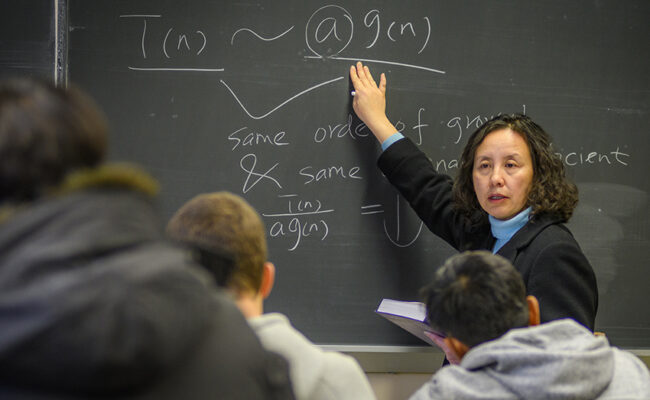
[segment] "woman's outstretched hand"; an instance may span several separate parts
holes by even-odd
[[[353,99],[353,108],[358,117],[364,122],[373,133],[380,143],[398,131],[388,119],[385,112],[386,108],[386,78],[384,73],[380,74],[380,83],[377,85],[370,72],[369,68],[358,61],[356,66],[351,66],[350,71],[350,76],[355,92]]]

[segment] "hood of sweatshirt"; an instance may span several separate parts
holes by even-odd
[[[463,358],[460,365],[443,368],[432,380],[432,384],[426,389],[434,393],[430,398],[445,398],[452,393],[459,398],[468,399],[507,399],[511,398],[532,399],[538,398],[551,399],[595,399],[609,386],[614,374],[615,355],[614,348],[610,347],[605,337],[597,337],[573,320],[563,319],[534,327],[512,330],[499,339],[484,343],[471,349]]]
[[[6,388],[12,386],[57,393],[80,395],[122,393],[147,384],[173,365],[200,339],[211,311],[205,276],[193,269],[185,253],[165,242],[158,217],[151,206],[149,196],[127,181],[148,181],[137,173],[109,172],[118,179],[106,178],[105,171],[97,180],[87,176],[85,182],[71,191],[11,210],[4,206],[0,223],[0,386]]]

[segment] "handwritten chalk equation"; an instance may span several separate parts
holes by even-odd
[[[355,27],[351,13],[344,8],[336,5],[326,5],[316,10],[308,19],[305,25],[304,36],[305,45],[311,54],[303,57],[308,59],[313,58],[352,61],[364,61],[389,64],[444,74],[440,69],[388,60],[372,60],[342,55],[354,38]],[[160,23],[164,35],[151,35],[149,25],[164,18],[162,14],[121,14],[120,18],[142,20],[142,30],[139,38],[142,60],[150,59],[149,55],[154,51],[167,60],[180,56],[195,55],[197,63],[202,61],[201,56],[208,44],[208,38],[205,29],[183,30]],[[398,21],[384,17],[379,9],[373,9],[366,12],[362,17],[364,29],[372,34],[371,42],[362,44],[367,50],[379,45],[381,39],[391,42],[417,41],[421,42],[416,54],[420,54],[429,46],[432,30],[429,16],[423,16],[420,21]],[[230,38],[230,46],[246,45],[250,39],[268,42],[289,38],[296,25],[287,27],[279,27],[280,33],[270,35],[258,32],[255,27],[243,27],[236,29]],[[129,69],[141,71],[175,71],[218,72],[226,71],[224,67],[186,67],[128,66]]]
[[[328,182],[350,180],[361,180],[364,178],[360,174],[360,167],[356,165],[351,166],[337,165],[327,165],[323,166],[305,165],[297,171],[297,175],[302,179],[303,185],[308,185],[323,182]],[[283,189],[278,178],[274,177],[272,173],[280,164],[278,161],[269,167],[258,167],[258,159],[256,154],[252,153],[248,153],[240,159],[240,168],[245,174],[245,180],[242,189],[243,194],[248,192],[261,182],[271,183],[279,189]]]
[[[287,210],[276,213],[262,213],[263,217],[273,221],[269,229],[269,237],[276,239],[286,238],[290,241],[287,251],[295,251],[305,239],[313,238],[323,242],[328,236],[330,231],[329,225],[326,220],[327,214],[335,213],[335,209],[326,209],[320,200],[308,200],[300,199],[298,194],[290,194],[277,196],[282,199],[287,199]],[[421,234],[423,223],[419,221],[417,231],[408,235],[401,233],[404,229],[400,220],[400,215],[404,211],[398,195],[393,215],[394,221],[387,222],[387,218],[383,219],[384,232],[388,240],[396,247],[408,247],[414,244]],[[379,204],[361,206],[361,215],[370,215],[384,213],[383,205]],[[392,226],[389,230],[389,224]]]
[[[202,26],[191,29],[178,27],[165,22],[162,14],[121,14],[120,18],[126,20],[140,20],[142,24],[138,43],[140,58],[137,64],[128,66],[129,70],[143,72],[185,72],[218,73],[226,71],[226,66],[214,65],[214,56],[208,55],[208,50],[214,41]],[[366,59],[345,53],[355,37],[355,27],[351,13],[344,8],[336,5],[325,5],[312,13],[305,23],[304,36],[304,43],[309,54],[302,57],[308,60],[313,59],[343,61],[360,61],[384,64],[416,69],[441,74],[446,72],[437,68],[400,62],[396,60]],[[370,42],[360,44],[366,49],[376,48],[383,42],[399,43],[404,42],[417,42],[416,56],[430,46],[431,32],[431,25],[429,16],[424,16],[418,21],[399,21],[383,16],[379,9],[371,9],[362,16],[363,25],[361,29],[370,34]],[[256,120],[265,118],[297,99],[324,87],[345,79],[345,76],[337,76],[314,83],[288,97],[278,100],[274,100],[272,105],[263,110],[252,110],[246,99],[239,92],[235,83],[220,79],[222,85],[249,118]],[[251,40],[267,43],[282,40],[295,39],[295,35],[299,34],[294,25],[278,27],[277,31],[271,33],[261,32],[255,27],[239,27],[229,36],[229,46],[248,46]]]
[[[275,221],[270,227],[269,234],[272,238],[280,238],[287,237],[292,241],[287,250],[292,251],[296,250],[301,243],[302,240],[311,237],[317,238],[321,241],[325,240],[329,234],[329,227],[324,218],[325,215],[335,211],[332,209],[324,209],[320,200],[306,200],[298,199],[298,194],[290,194],[288,195],[280,195],[279,198],[288,199],[286,212],[272,213],[262,213],[262,216]]]
[[[324,59],[339,60],[348,62],[363,61],[397,66],[422,70],[445,75],[445,71],[433,67],[411,64],[388,60],[361,58],[343,54],[354,38],[355,27],[352,16],[348,10],[337,5],[326,5],[315,11],[308,19],[305,30],[305,44],[312,54],[304,57],[308,59]],[[374,34],[371,42],[365,45],[366,50],[375,47],[379,41],[380,37],[391,42],[410,41],[421,41],[421,45],[416,54],[422,53],[430,44],[431,28],[430,17],[424,16],[419,22],[409,21],[397,21],[390,18],[386,21],[379,10],[373,8],[363,16],[364,28]]]

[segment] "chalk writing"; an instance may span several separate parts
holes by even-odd
[[[225,81],[221,80],[220,81],[227,89],[231,94],[239,105],[249,117],[256,120],[265,118],[285,105],[290,102],[295,100],[299,97],[313,90],[340,80],[345,78],[342,76],[314,85],[292,96],[273,108],[269,111],[263,114],[255,115],[251,114],[247,108],[242,102],[234,91]]]
[[[308,19],[305,30],[305,41],[307,48],[311,51],[312,55],[306,55],[305,58],[340,60],[345,61],[361,61],[392,65],[423,70],[442,74],[446,74],[443,70],[424,66],[386,60],[370,59],[341,55],[348,47],[353,39],[354,33],[354,24],[352,16],[346,9],[337,5],[326,5],[316,10]],[[372,9],[366,13],[363,19],[366,28],[374,31],[374,37],[370,44],[366,45],[366,48],[373,48],[377,43],[380,35],[384,32],[389,41],[394,42],[401,40],[416,40],[418,28],[412,21],[399,22],[391,19],[385,32],[382,27],[380,10]],[[422,53],[429,44],[431,32],[430,18],[424,15],[422,31],[424,29],[423,42],[417,54]]]
[[[326,127],[318,127],[314,133],[314,142],[319,143],[325,142],[326,140],[339,139],[347,137],[355,140],[359,137],[369,137],[372,133],[366,128],[365,124],[361,123],[357,124],[353,130],[352,125],[353,118],[351,114],[348,114],[348,121],[344,124],[330,124]]]
[[[248,32],[252,34],[254,36],[263,41],[273,41],[278,39],[284,36],[288,33],[293,29],[293,26],[276,36],[267,38],[261,36],[251,29],[247,28],[243,28],[239,29],[232,35],[231,40],[231,45],[235,44],[234,43],[234,40],[238,33],[243,32]]]
[[[293,194],[288,195],[281,195],[280,198],[285,198],[289,199],[287,206],[289,212],[277,213],[262,213],[263,217],[271,219],[280,219],[272,224],[269,230],[269,234],[272,238],[285,237],[290,237],[293,242],[287,251],[294,251],[300,244],[303,239],[312,236],[319,238],[322,241],[326,239],[329,233],[329,227],[325,220],[320,217],[324,214],[332,213],[334,209],[323,209],[322,204],[320,200],[305,200],[291,201],[299,195]]]
[[[190,32],[186,32],[180,31],[176,33],[173,26],[167,29],[161,44],[161,51],[165,58],[169,60],[181,55],[185,55],[190,54],[198,57],[205,49],[208,43],[207,37],[203,30],[198,29]],[[147,49],[148,39],[148,29],[147,21],[151,19],[160,19],[163,15],[150,14],[152,15],[138,14],[127,14],[119,16],[122,18],[133,18],[142,19],[143,25],[140,42],[141,44],[142,58],[146,60],[148,57]],[[179,66],[151,67],[143,67],[129,66],[129,70],[142,71],[183,71],[206,72],[220,72],[225,70],[222,68],[184,67]]]
[[[383,209],[380,209],[384,206],[380,204],[371,204],[373,205],[369,205],[363,206],[361,208],[362,210],[361,215],[369,215],[381,213],[385,213]]]
[[[275,146],[284,146],[290,144],[284,141],[285,131],[280,131],[274,134],[270,134],[250,131],[248,127],[242,127],[228,135],[228,140],[234,142],[231,150],[235,150],[238,146],[252,146],[262,144],[269,144]]]
[[[472,132],[481,126],[482,124],[495,117],[501,115],[501,113],[496,113],[498,114],[488,116],[476,115],[471,116],[469,115],[459,116],[455,116],[449,119],[446,124],[447,127],[458,131],[458,135],[453,144],[458,144],[461,140],[463,136],[466,131],[471,129]],[[522,106],[522,114],[526,115],[526,106],[524,103]]]
[[[357,165],[347,169],[341,166],[332,166],[315,170],[313,166],[307,166],[299,170],[300,175],[307,178],[304,182],[305,185],[323,180],[330,180],[336,178],[344,179],[348,178],[353,179],[363,179],[362,177],[357,175],[360,169]]]
[[[364,15],[364,24],[366,27],[375,29],[375,36],[373,40],[366,48],[370,48],[375,45],[381,32],[381,22],[379,10],[373,9]],[[402,36],[410,32],[413,38],[417,36],[412,22],[407,22],[405,23],[400,23],[399,26],[398,35]],[[429,18],[425,16],[423,19],[426,24],[426,37],[418,53],[419,54],[426,48],[430,38],[431,28]],[[386,31],[386,36],[393,42],[398,41],[394,37],[395,32],[394,28],[398,25],[397,21],[391,21],[387,30]]]
[[[282,187],[278,181],[278,180],[270,176],[270,172],[277,167],[279,163],[275,163],[273,166],[266,170],[266,172],[262,173],[255,172],[255,168],[257,164],[257,156],[253,152],[242,157],[240,161],[240,165],[241,169],[247,173],[247,175],[243,187],[242,192],[246,193],[249,191],[263,179],[266,179],[274,183],[281,189]],[[255,177],[253,181],[251,183],[251,178]],[[248,166],[244,165],[249,162]]]
[[[405,240],[402,236],[401,214],[402,212],[400,204],[400,198],[399,194],[396,198],[394,218],[395,218],[394,225],[394,229],[389,232],[388,225],[386,218],[384,216],[383,222],[384,232],[390,242],[394,245],[398,247],[407,247],[412,245],[418,238],[422,230],[423,222],[420,221],[418,227],[417,231],[412,237]]]
[[[627,153],[621,152],[619,146],[614,150],[606,152],[590,151],[573,151],[563,154],[559,152],[555,153],[567,166],[583,166],[595,164],[604,164],[611,165],[628,166],[627,160],[631,155]]]

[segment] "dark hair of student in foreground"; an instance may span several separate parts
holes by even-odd
[[[474,158],[477,149],[488,134],[501,129],[510,129],[520,134],[528,146],[533,164],[533,180],[528,196],[528,203],[532,208],[532,216],[546,214],[558,216],[564,221],[569,220],[578,202],[578,191],[575,185],[567,180],[564,166],[561,159],[555,154],[551,142],[551,138],[542,128],[526,115],[518,114],[508,114],[495,117],[485,123],[470,136],[461,156],[459,171],[453,186],[454,200],[457,208],[470,215],[481,209],[474,190],[473,179]]]
[[[526,299],[526,290],[521,276],[505,258],[486,251],[472,251],[458,254],[448,259],[443,266],[438,269],[431,284],[422,289],[421,294],[426,304],[428,321],[432,327],[440,332],[453,337],[472,347],[484,342],[498,338],[512,328],[527,327],[529,320],[529,311]]]
[[[102,162],[106,153],[108,132],[106,120],[93,101],[87,96],[73,87],[67,89],[59,88],[48,82],[35,80],[17,79],[0,83],[0,203],[11,202],[18,203],[34,200],[46,194],[49,189],[59,184],[68,173],[77,169],[94,167]]]

